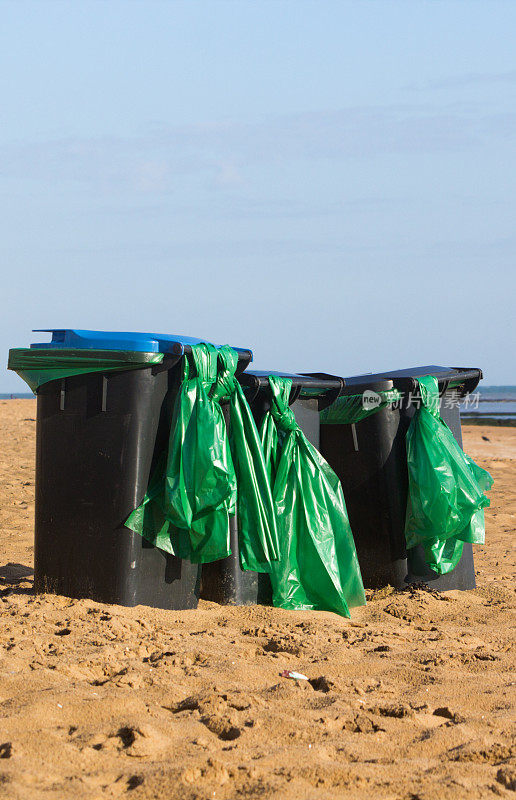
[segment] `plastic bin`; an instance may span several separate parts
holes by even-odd
[[[261,371],[247,371],[239,376],[258,428],[269,403],[269,391],[268,374],[279,374],[292,380],[290,403],[293,412],[300,427],[315,447],[319,448],[319,432],[320,426],[319,411],[331,404],[343,389],[344,381],[339,377],[323,374],[302,375]],[[238,523],[234,517],[231,534],[232,555],[225,559],[202,566],[201,595],[203,599],[225,604],[241,605],[258,603],[269,604],[273,601],[269,575],[241,570],[238,553]]]
[[[44,383],[37,392],[36,495],[35,528],[35,589],[129,606],[141,604],[170,609],[194,608],[198,599],[198,566],[163,552],[123,525],[124,521],[143,499],[156,459],[167,444],[173,407],[181,377],[181,360],[188,355],[190,345],[204,340],[167,335],[68,330],[55,330],[51,343],[30,345],[37,350],[66,349],[97,351],[110,350],[165,353],[162,363],[129,371],[84,374]],[[239,370],[243,370],[252,359],[252,351],[239,349]]]
[[[438,378],[441,400],[441,415],[462,447],[459,398],[474,390],[482,376],[481,369],[447,367],[431,365],[389,372],[347,377],[342,395],[360,394],[366,390],[379,391],[397,389],[402,393],[401,403],[383,409],[356,424],[330,424],[321,426],[320,451],[340,478],[343,487],[350,523],[354,536],[364,584],[368,588],[379,588],[389,584],[398,588],[414,583],[424,582],[438,590],[475,588],[475,577],[472,544],[465,544],[462,557],[454,571],[440,576],[426,565],[421,546],[407,551],[404,532],[408,484],[405,436],[416,407],[412,401],[418,393],[417,376],[431,374]]]

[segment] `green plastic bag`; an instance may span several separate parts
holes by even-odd
[[[15,371],[28,384],[32,391],[36,392],[41,385],[50,381],[93,372],[116,372],[142,368],[161,363],[164,357],[163,353],[153,353],[125,351],[43,348],[17,348],[9,350],[8,369]]]
[[[261,436],[275,503],[280,544],[280,560],[272,565],[271,576],[274,605],[282,608],[328,610],[349,617],[349,608],[366,603],[353,537],[349,525],[341,484],[334,472],[301,431],[288,404],[292,381],[278,376],[268,376],[272,395],[270,411],[266,413],[261,426]]]
[[[219,361],[220,367],[216,387],[213,394],[214,399],[229,398],[230,416],[230,434],[229,438],[238,485],[237,506],[239,533],[239,548],[240,562],[242,569],[260,572],[269,572],[273,561],[277,561],[279,554],[279,544],[274,505],[262,446],[255,422],[242,388],[235,376],[238,357],[236,351],[226,345],[219,349]]]
[[[196,563],[207,563],[230,555],[229,517],[238,511],[240,560],[243,570],[268,571],[272,560],[277,559],[279,547],[272,500],[257,430],[240,387],[234,376],[238,360],[237,353],[228,346],[218,349],[208,344],[192,345],[192,366],[185,357],[183,379],[175,404],[167,453],[163,454],[153,475],[143,502],[129,517],[125,524],[163,550]],[[230,405],[231,435],[229,440],[220,402],[228,398]]]
[[[440,416],[438,380],[429,375],[418,378],[421,395],[421,406],[416,411],[407,432],[406,440],[409,483],[405,534],[408,549],[422,544],[428,566],[439,574],[446,574],[456,567],[461,557],[464,542],[483,543],[485,538],[484,509],[491,503],[484,493],[490,489],[493,483],[492,477],[463,452],[449,428]]]
[[[400,401],[401,397],[401,393],[395,389],[372,392],[378,399],[378,403],[369,407],[364,407],[363,394],[353,395],[344,395],[338,398],[329,406],[320,412],[320,420],[321,424],[352,424],[357,423],[387,407]]]

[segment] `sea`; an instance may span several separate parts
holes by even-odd
[[[499,425],[505,421],[509,424],[516,424],[516,386],[510,385],[503,385],[499,386],[480,386],[460,403],[462,421],[471,421],[480,422],[485,419],[495,419]]]
[[[36,396],[32,393],[0,393],[0,400],[13,399],[32,399]]]
[[[511,425],[516,425],[516,385],[502,385],[500,386],[480,386],[460,403],[461,417],[464,422],[473,422],[478,423],[485,419],[496,420],[498,424],[503,424],[504,421]],[[13,399],[28,399],[36,397],[31,393],[0,393],[0,400]]]

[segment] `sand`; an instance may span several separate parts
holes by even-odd
[[[514,639],[516,579],[512,545],[516,516],[516,428],[465,428],[465,449],[496,478],[491,507],[487,512],[487,546],[476,548],[477,590],[436,594],[423,590],[369,592],[368,606],[353,611],[351,620],[319,612],[291,612],[261,607],[230,608],[202,602],[198,611],[166,612],[140,606],[132,609],[57,596],[34,596],[32,589],[35,401],[0,401],[0,797],[12,799],[180,798],[184,800],[250,798],[370,798],[419,800],[515,797],[516,771]],[[284,669],[298,670],[311,680],[296,682],[279,676]]]

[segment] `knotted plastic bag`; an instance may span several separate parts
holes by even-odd
[[[484,493],[490,489],[493,483],[492,477],[463,452],[449,428],[440,416],[438,382],[435,377],[429,375],[418,378],[421,395],[421,406],[416,411],[408,429],[406,439],[409,484],[405,534],[408,549],[420,544],[424,547],[425,559],[430,568],[439,574],[446,574],[456,567],[461,557],[464,542],[483,543],[485,538],[484,509],[491,503]]]
[[[213,393],[213,400],[229,398],[230,418],[229,437],[238,486],[237,501],[240,564],[243,569],[269,573],[273,561],[278,559],[279,545],[274,506],[261,441],[250,408],[240,384],[235,377],[237,362],[237,353],[227,345],[220,348],[218,353],[220,366],[216,386]]]
[[[192,365],[184,358],[183,378],[174,408],[168,450],[159,460],[143,502],[128,518],[126,526],[136,531],[163,550],[196,563],[205,563],[230,556],[229,517],[238,511],[240,560],[242,568],[268,572],[270,561],[278,557],[278,540],[271,495],[258,433],[240,386],[234,377],[238,358],[237,353],[228,346],[218,349],[208,343],[191,346]],[[220,403],[223,399],[230,402],[231,435],[229,439]]]
[[[280,547],[280,560],[272,565],[271,576],[274,606],[290,609],[311,609],[332,611],[349,617],[349,608],[366,603],[353,537],[350,529],[341,485],[335,473],[301,431],[288,404],[292,380],[270,375],[271,407],[264,417],[260,431],[275,503]]]

